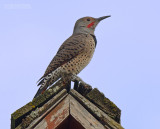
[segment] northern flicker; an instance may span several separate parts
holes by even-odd
[[[83,83],[85,83],[76,75],[79,73],[88,65],[94,53],[97,42],[94,32],[97,25],[100,21],[106,18],[111,17],[109,16],[105,16],[98,18],[88,17],[84,17],[77,20],[75,24],[73,33],[60,47],[58,51],[48,66],[44,74],[39,80],[38,86],[39,84],[40,86],[40,87],[36,94],[34,98],[41,94],[51,85],[60,78],[62,78],[64,75],[69,74],[73,77],[72,78],[71,80],[73,81],[77,80]]]

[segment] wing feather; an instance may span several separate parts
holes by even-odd
[[[38,85],[43,81],[42,79],[50,73],[55,70],[62,65],[67,62],[71,60],[81,53],[85,50],[85,42],[87,37],[86,34],[78,34],[73,36],[73,35],[66,40],[61,46],[56,54],[48,66],[43,76],[39,79],[40,83]]]

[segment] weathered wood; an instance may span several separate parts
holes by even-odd
[[[41,95],[34,99],[23,107],[19,109],[11,115],[11,129],[25,129],[33,129],[31,128],[40,129],[46,128],[49,129],[63,129],[66,125],[68,129],[73,129],[77,127],[81,129],[105,129],[103,128],[110,129],[123,129],[123,127],[118,123],[116,123],[120,121],[120,110],[108,99],[100,92],[96,89],[92,89],[92,87],[88,85],[84,85],[78,82],[77,81],[74,85],[74,89],[76,90],[70,90],[70,82],[69,78],[67,84],[67,80],[65,84],[63,80],[59,80],[54,86],[50,88]],[[70,95],[67,94],[67,90],[68,91]]]
[[[66,90],[65,89],[63,90],[55,96],[45,104],[41,107],[36,109],[36,110],[31,112],[25,119],[23,119],[21,124],[17,127],[15,128],[18,129],[22,129],[28,127],[28,129],[33,128],[46,114],[60,102],[67,94]]]
[[[81,95],[76,91],[72,89],[70,92],[70,93],[75,99],[79,101],[81,105],[85,107],[93,116],[103,124],[106,128],[113,129],[123,129],[123,128],[120,124],[116,122],[105,113],[101,110],[88,100],[84,97]]]
[[[40,121],[36,127],[33,128],[35,129],[47,129],[45,128],[49,129],[53,129],[55,128],[63,121],[69,116],[69,97],[67,97],[63,100],[61,101],[63,102],[61,102],[53,109],[43,118],[44,119]]]
[[[70,102],[70,113],[75,119],[76,120],[86,129],[105,129],[103,125],[92,116],[80,103],[71,96],[69,94]]]
[[[102,93],[96,88],[94,89],[86,95],[87,100],[88,99],[92,102],[98,107],[102,110],[117,122],[120,123],[120,119],[121,111],[116,105],[107,98],[105,97],[103,93]]]
[[[54,85],[54,86],[45,91],[44,94],[41,95],[36,98],[35,98],[30,102],[13,113],[11,115],[11,129],[15,129],[22,121],[22,119],[23,119],[28,115],[32,112],[31,111],[35,110],[38,107],[40,107],[45,103],[51,98],[63,89],[64,89],[64,88],[61,81],[59,81],[55,84]]]
[[[85,96],[92,90],[92,87],[91,86],[87,84],[85,85],[81,83],[79,83],[78,88],[77,86],[75,90],[82,95]]]
[[[65,127],[65,125],[69,126],[66,128],[71,129],[77,126],[81,129],[123,129],[120,124],[116,122],[105,113],[88,100],[76,91],[72,89],[70,92],[70,96],[69,93],[68,95],[66,89],[64,89],[52,98],[42,106],[29,114],[16,129],[23,129],[27,127],[27,129],[32,129],[30,128],[39,129],[60,129],[64,127]],[[71,122],[71,121],[75,123],[71,123]]]

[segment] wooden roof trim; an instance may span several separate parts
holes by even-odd
[[[70,94],[83,106],[98,120],[104,125],[105,125],[106,128],[117,129],[123,129],[123,128],[120,124],[116,122],[105,113],[92,103],[76,91],[72,89],[71,88]]]
[[[30,102],[25,105],[17,110],[13,113],[11,115],[11,129],[15,129],[22,121],[22,119],[26,117],[28,115],[38,107],[40,107],[44,104],[54,96],[60,92],[60,91],[64,89],[63,85],[62,85],[61,81],[59,81],[55,84],[53,84],[55,85],[49,88],[49,89],[44,92],[45,93],[41,95],[36,98],[35,98]]]
[[[41,107],[36,109],[36,110],[31,112],[25,119],[23,119],[21,124],[17,127],[15,128],[17,129],[28,128],[26,129],[34,128],[34,125],[35,127],[37,123],[48,113],[59,103],[67,96],[67,92],[66,89],[64,89],[61,91],[46,103]]]
[[[106,129],[103,125],[82,106],[74,97],[69,94],[68,93],[67,97],[63,98],[63,100],[57,105],[49,111],[46,112],[49,112],[44,115],[43,116],[36,126],[29,127],[26,129],[30,128],[39,129],[45,128],[52,129],[54,128],[59,129],[60,124],[70,117],[74,118],[77,122],[78,123],[85,129]],[[69,125],[72,126],[74,125]],[[67,127],[70,128],[72,127]],[[70,122],[69,120],[68,122]]]

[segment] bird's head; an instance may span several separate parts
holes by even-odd
[[[81,18],[78,20],[77,21],[75,24],[73,34],[82,33],[93,34],[94,36],[94,33],[95,29],[99,22],[106,18],[111,17],[109,16],[102,16],[104,17],[97,18],[89,17],[85,17]]]

